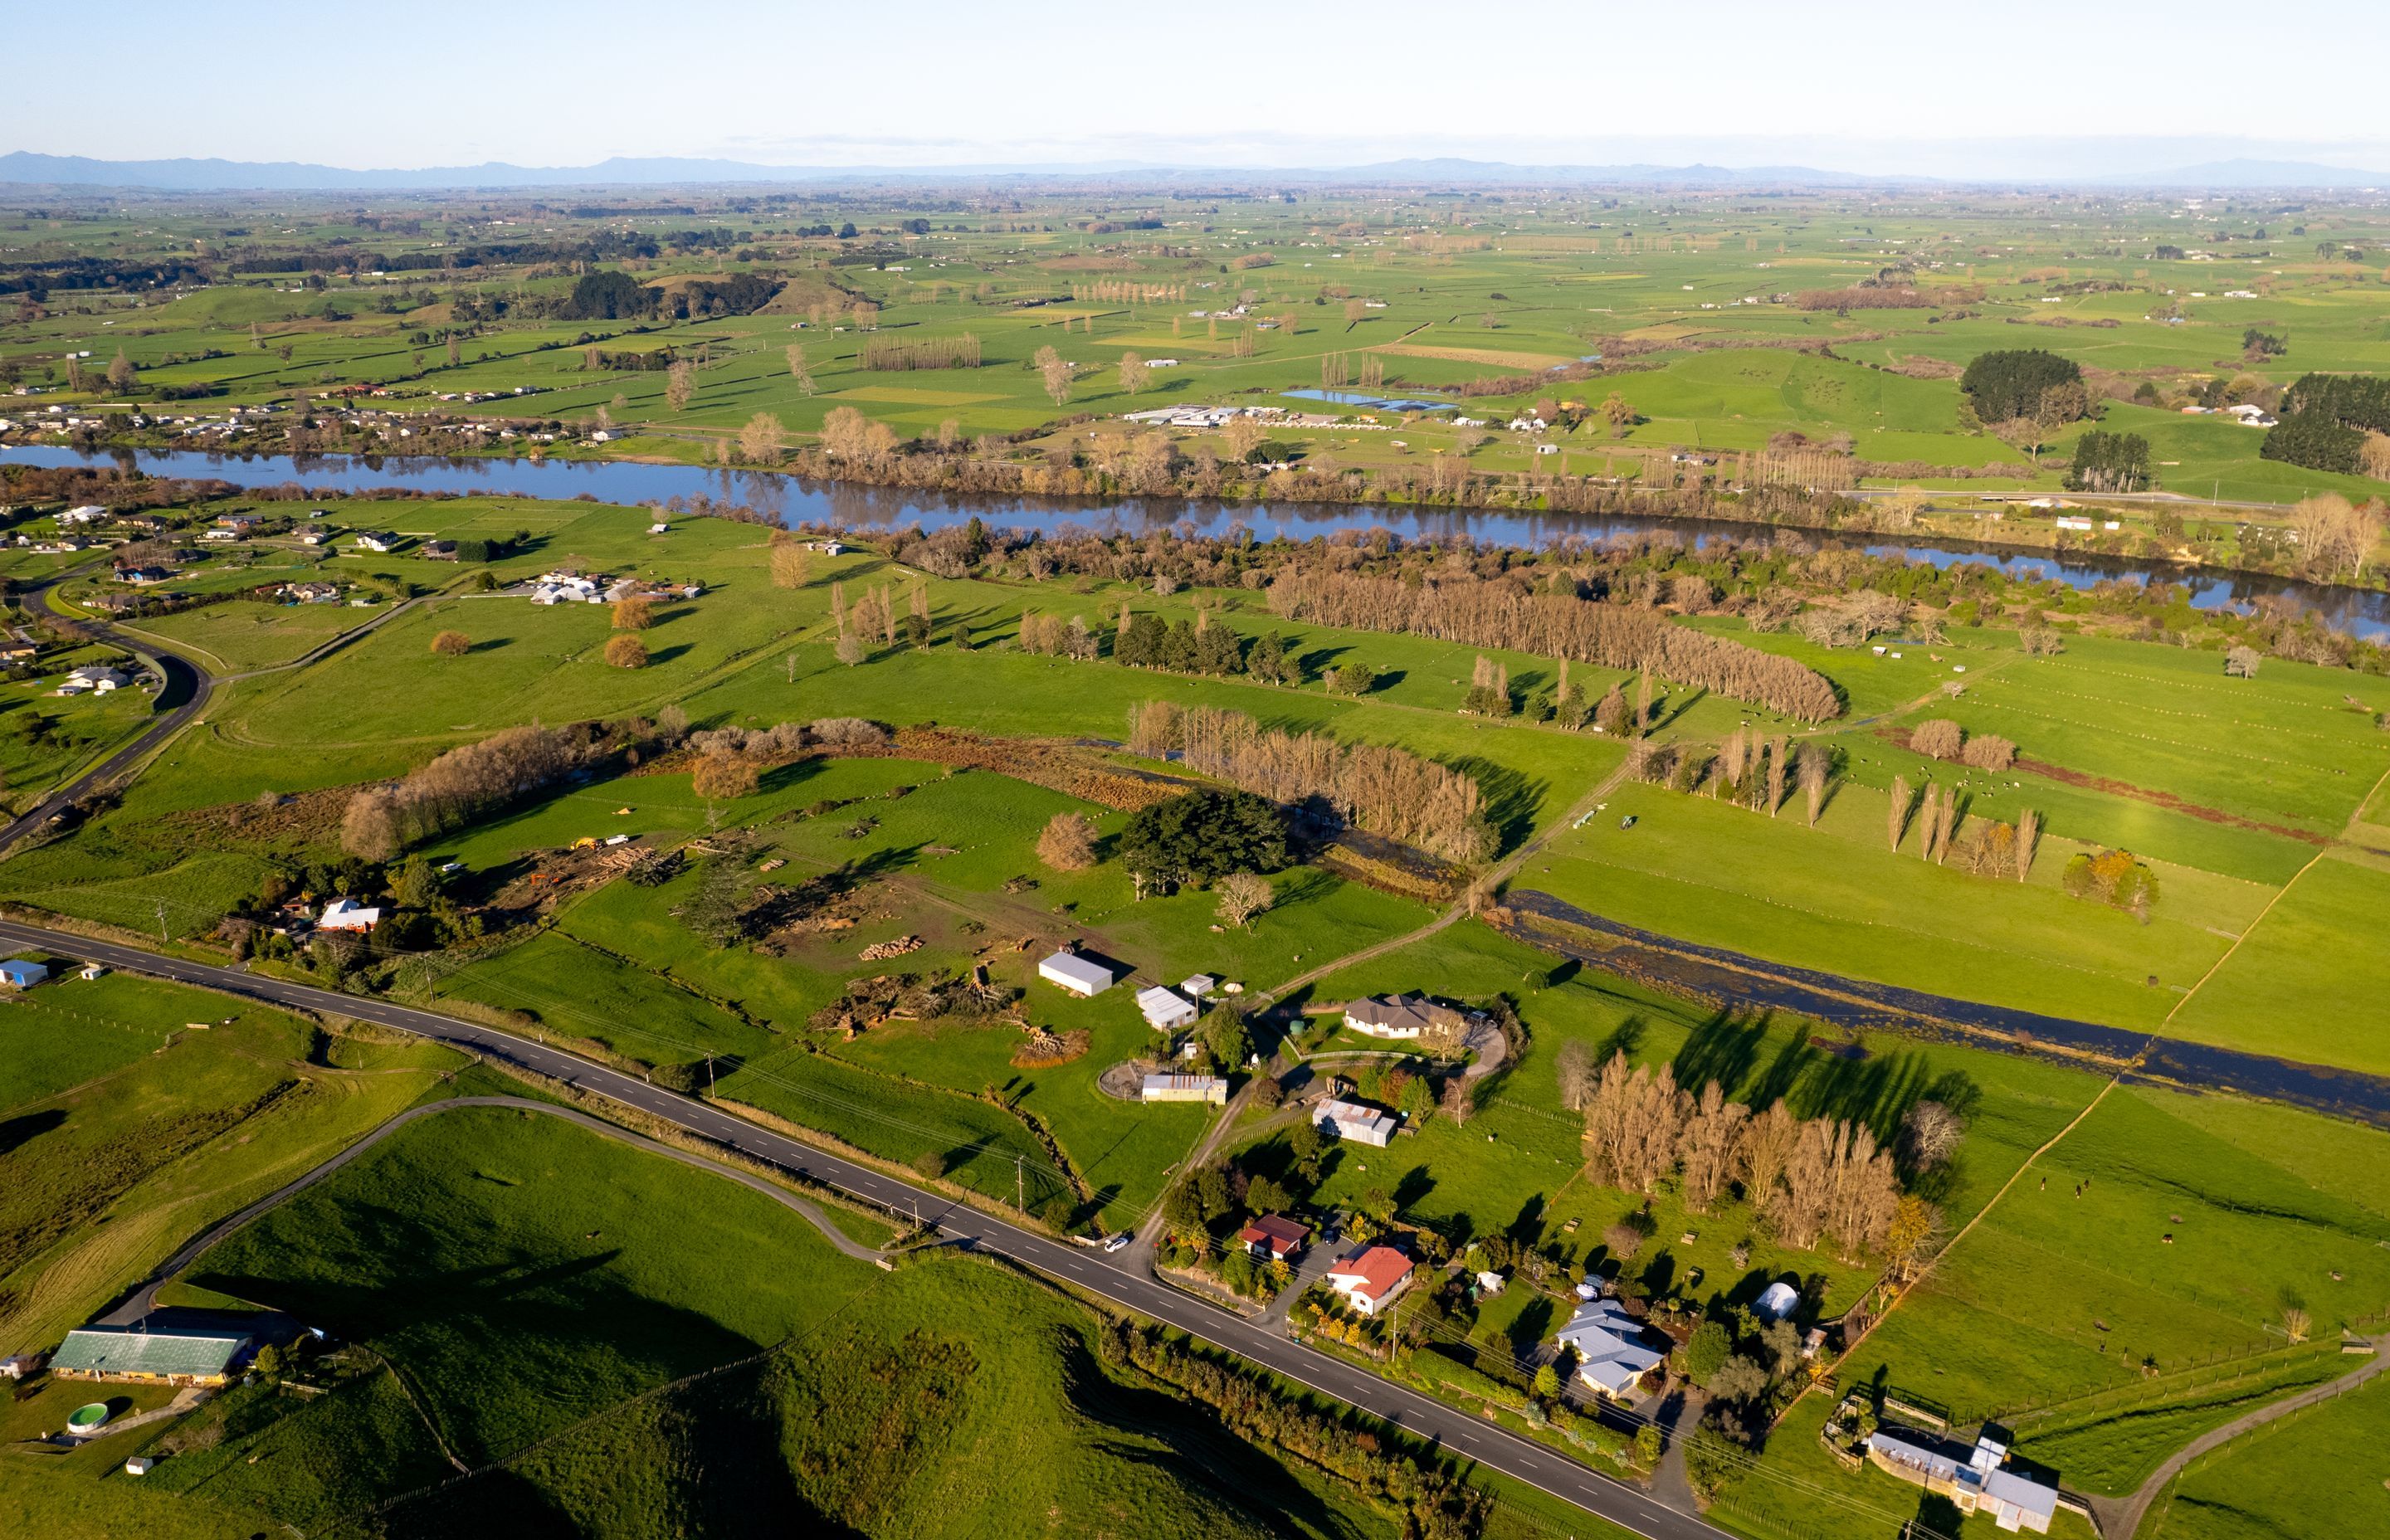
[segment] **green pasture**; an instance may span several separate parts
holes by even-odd
[[[1891,1385],[1966,1416],[2027,1416],[2032,1405],[2132,1383],[2146,1370],[2167,1376],[2285,1344],[2285,1311],[2303,1310],[2316,1339],[2390,1308],[2390,1207],[2361,1185],[2385,1158],[2384,1135],[2288,1109],[2142,1088],[2118,1088],[2030,1170],[1843,1366],[1846,1383],[1870,1380],[1881,1364]],[[2109,1435],[2098,1425],[2068,1434],[2069,1447],[2088,1449]],[[2123,1478],[2139,1455],[2099,1455]],[[2125,1417],[2114,1431],[2135,1449],[2135,1418]]]
[[[2390,1388],[2378,1377],[2358,1391],[2271,1423],[2196,1460],[2152,1510],[2149,1524],[2157,1540],[2270,1540],[2294,1534],[2322,1540],[2352,1540],[2380,1533],[2390,1521],[2390,1497],[2381,1482],[2379,1453],[2390,1432]]]
[[[1605,917],[1674,937],[1928,991],[2116,1025],[2152,1029],[2223,953],[2232,935],[2214,928],[2252,920],[2266,895],[2250,886],[2185,869],[2166,871],[2165,893],[2150,922],[2065,895],[2057,883],[2067,853],[2060,841],[2045,840],[2030,882],[1989,879],[1919,859],[1913,828],[1897,853],[1885,847],[1886,802],[1858,787],[1844,786],[1818,828],[1807,828],[1797,799],[1777,817],[1636,784],[1621,789],[1593,821],[1561,837],[1516,879]]]
[[[291,1016],[207,992],[119,974],[41,984],[0,1013],[0,1340],[10,1353],[50,1343],[211,1223],[306,1171],[405,1107],[462,1060],[446,1050],[421,1045],[377,1046],[360,1057]]]

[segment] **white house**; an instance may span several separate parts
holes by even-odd
[[[1218,989],[1218,981],[1213,976],[1206,974],[1196,974],[1183,981],[1178,987],[1180,992],[1192,999],[1200,1001],[1209,996]]]
[[[354,544],[357,549],[372,553],[386,554],[394,549],[398,538],[395,534],[385,532],[359,532],[354,538]]]
[[[14,989],[24,989],[32,987],[48,977],[48,969],[45,963],[20,958],[0,961],[0,985]]]
[[[1336,1264],[1325,1277],[1325,1282],[1363,1315],[1376,1315],[1402,1293],[1411,1281],[1414,1270],[1412,1261],[1395,1249],[1382,1245],[1370,1247]]]
[[[1166,986],[1155,985],[1139,991],[1136,997],[1137,1005],[1150,1026],[1158,1031],[1170,1032],[1190,1025],[1199,1018],[1197,1007]]]
[[[1556,1336],[1559,1342],[1574,1351],[1578,1361],[1577,1377],[1602,1395],[1624,1399],[1649,1371],[1664,1359],[1664,1352],[1647,1345],[1642,1327],[1616,1299],[1602,1297],[1586,1301]]]
[[[1114,981],[1110,969],[1071,952],[1059,951],[1040,961],[1038,968],[1038,976],[1081,997],[1087,997],[1110,988]]]
[[[1313,1123],[1322,1130],[1332,1134],[1340,1140],[1357,1142],[1381,1148],[1388,1144],[1397,1126],[1397,1119],[1368,1106],[1330,1098],[1318,1103],[1313,1113]]]
[[[108,518],[108,510],[100,506],[85,505],[66,509],[56,517],[60,525],[96,523]]]
[[[380,912],[379,906],[364,906],[346,897],[338,897],[328,904],[317,922],[319,929],[363,931],[371,930],[379,922]]]
[[[1344,1025],[1366,1035],[1396,1040],[1415,1040],[1431,1032],[1440,1036],[1458,1033],[1461,1019],[1458,1012],[1447,1007],[1437,1005],[1419,995],[1395,995],[1352,1001],[1344,1008]]]

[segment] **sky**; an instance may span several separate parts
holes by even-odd
[[[1997,6],[1728,1],[1629,6],[1299,1],[1231,7],[920,0],[903,6],[737,0],[415,3],[385,9],[254,0],[234,6],[132,0],[80,7],[0,0],[21,90],[0,148],[114,160],[214,157],[381,169],[469,164],[585,165],[613,157],[700,157],[816,167],[1089,164],[1331,167],[1433,155],[1537,164],[1797,165],[1883,175],[2022,176],[2127,173],[2242,156],[2390,171],[2390,131],[2378,111],[2379,58],[2390,27],[2382,0],[2171,1],[2164,6],[2017,0]]]

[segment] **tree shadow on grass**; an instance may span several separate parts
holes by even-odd
[[[63,1110],[53,1108],[19,1115],[0,1122],[0,1156],[4,1156],[34,1139],[63,1125],[68,1120]]]
[[[1536,815],[1550,784],[1543,779],[1531,779],[1519,771],[1480,757],[1469,756],[1451,762],[1448,767],[1476,780],[1482,796],[1484,815],[1496,831],[1503,851],[1516,850],[1533,832]]]
[[[1696,1093],[1713,1080],[1731,1095],[1753,1071],[1768,1030],[1769,1014],[1741,1015],[1729,1009],[1714,1013],[1694,1027],[1672,1061],[1677,1085]]]
[[[1505,1328],[1505,1341],[1514,1362],[1523,1363],[1533,1356],[1543,1339],[1548,1333],[1556,1315],[1555,1304],[1548,1297],[1539,1293],[1518,1313]]]
[[[497,650],[511,645],[513,638],[506,636],[497,636],[486,638],[471,643],[468,649],[468,655],[477,655]]]
[[[1109,1467],[1121,1471],[1141,1465],[1157,1472],[1183,1495],[1201,1495],[1229,1512],[1246,1515],[1253,1533],[1341,1534],[1346,1526],[1321,1498],[1255,1445],[1229,1432],[1214,1415],[1167,1392],[1123,1384],[1105,1373],[1076,1332],[1057,1333],[1063,1391],[1073,1409],[1109,1434],[1096,1438],[1097,1450]]]
[[[668,647],[649,654],[647,666],[653,667],[668,663],[687,654],[692,648],[690,644],[684,643]]]

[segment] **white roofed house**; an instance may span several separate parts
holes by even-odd
[[[360,905],[348,897],[337,897],[327,906],[317,922],[318,929],[368,931],[378,925],[380,916],[379,907]]]
[[[1568,1323],[1555,1335],[1558,1341],[1574,1352],[1577,1360],[1576,1377],[1601,1394],[1615,1399],[1628,1398],[1646,1374],[1664,1359],[1665,1350],[1649,1345],[1643,1326],[1615,1298],[1599,1297],[1585,1301]]]
[[[394,549],[398,542],[398,535],[386,532],[360,532],[354,535],[354,545],[357,549],[377,554],[386,554]]]
[[[1419,995],[1394,995],[1351,1001],[1344,1008],[1344,1024],[1352,1030],[1371,1036],[1398,1040],[1457,1041],[1464,1025],[1462,1014],[1449,1007],[1438,1005]]]
[[[1110,988],[1114,982],[1111,970],[1107,967],[1069,951],[1058,951],[1039,962],[1038,973],[1041,978],[1082,997],[1087,997]]]

